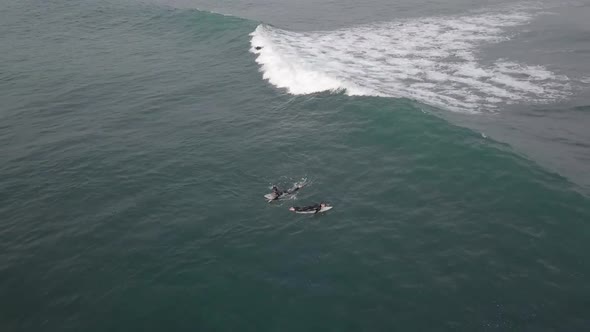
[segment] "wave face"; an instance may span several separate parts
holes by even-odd
[[[521,9],[503,11],[476,13],[461,16],[427,17],[372,24],[326,32],[292,32],[260,24],[251,35],[251,52],[255,53],[264,78],[277,87],[282,88],[293,94],[306,94],[324,91],[345,90],[348,95],[366,95],[414,99],[430,105],[463,112],[494,111],[501,105],[521,103],[548,103],[567,97],[572,89],[566,76],[556,74],[541,66],[533,66],[502,59],[484,64],[478,57],[478,51],[483,45],[510,40],[508,29],[524,25],[530,22],[537,14]]]

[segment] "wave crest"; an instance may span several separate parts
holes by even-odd
[[[260,24],[251,35],[251,51],[256,54],[264,78],[272,84],[293,94],[306,94],[325,91],[345,90],[347,94],[410,98],[432,105],[458,111],[472,112],[482,110],[495,110],[499,105],[526,102],[547,103],[568,96],[571,89],[568,78],[554,73],[541,66],[532,66],[499,59],[491,64],[481,64],[477,57],[477,51],[482,45],[508,40],[507,29],[528,23],[534,15],[521,10],[505,12],[484,13],[461,16],[421,18],[374,24],[326,32],[292,32]]]

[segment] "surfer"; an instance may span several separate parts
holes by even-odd
[[[275,199],[281,196],[284,192],[279,189],[278,188],[277,186],[273,185],[271,191],[272,189],[272,194],[274,195]]]
[[[260,46],[256,46],[255,48],[256,50],[260,50],[263,48]]]
[[[277,186],[273,185],[271,189],[273,197],[274,197],[273,200],[276,200],[280,198],[281,196],[286,195],[291,195],[298,191],[301,187],[301,185],[297,184],[292,188],[284,191],[280,190]]]
[[[315,204],[310,206],[300,207],[292,207],[288,210],[295,212],[310,212],[315,211],[312,213],[316,214],[321,211],[321,209],[326,207],[329,206],[325,203],[321,202],[320,204]]]

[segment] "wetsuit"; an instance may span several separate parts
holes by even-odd
[[[276,200],[280,198],[279,197],[284,193],[282,192],[278,189],[279,188],[273,186],[272,191],[273,196],[274,196],[272,200]]]
[[[320,212],[322,207],[321,204],[315,204],[311,206],[301,207],[293,207],[294,211],[299,212],[303,212],[316,211],[313,213],[317,213]]]
[[[290,195],[296,192],[301,188],[300,186],[296,186],[292,188],[285,191],[282,191],[275,186],[272,187],[272,192],[274,195],[273,201],[278,199],[282,196],[286,194]]]

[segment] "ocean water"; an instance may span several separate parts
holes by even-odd
[[[0,331],[587,331],[590,327],[590,223],[590,6],[583,2],[493,2],[467,0],[389,3],[384,1],[166,1],[162,0],[48,1],[2,1],[0,5]],[[307,183],[294,199],[268,204],[263,198],[273,183],[286,188],[299,181]],[[335,207],[325,214],[307,216],[290,213],[289,206],[310,204],[326,200]]]

